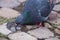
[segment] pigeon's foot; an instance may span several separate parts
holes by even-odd
[[[45,27],[44,22],[40,22],[38,25],[38,27],[44,27],[44,25]]]

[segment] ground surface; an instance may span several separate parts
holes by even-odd
[[[3,23],[9,22],[8,21],[12,21],[12,20],[15,20],[13,18],[17,17],[18,15],[20,15],[20,13],[18,13],[22,11],[23,5],[20,5],[18,7],[15,7],[14,9],[10,9],[10,8],[2,8],[0,9],[0,23],[1,25],[0,25],[0,33],[3,33],[4,34],[4,36],[2,34],[0,34],[0,37],[2,37],[2,38],[0,38],[0,40],[7,40],[6,38],[4,38],[5,35],[8,35],[9,38],[10,38],[11,40],[18,40],[19,39],[19,40],[22,39],[23,40],[23,38],[25,38],[25,40],[37,40],[38,37],[39,39],[45,39],[45,40],[60,40],[59,38],[60,38],[60,30],[56,29],[54,31],[49,30],[48,28],[52,28],[53,27],[48,24],[48,23],[46,23],[46,27],[44,28],[39,29],[38,28],[27,32],[26,34],[25,32],[20,32],[20,31],[19,32],[13,33],[12,34],[9,34],[10,33],[12,32],[6,33],[7,31],[11,31],[7,29],[6,25],[3,25]],[[59,11],[58,13],[57,12],[52,12],[49,17],[50,17],[50,20],[49,21],[57,25],[55,25],[56,27],[60,28],[60,13],[59,12],[60,12],[60,4],[57,5],[55,5],[54,10]],[[29,30],[29,29],[33,27],[38,27],[35,25],[35,26],[27,26]],[[60,0],[57,0],[57,3],[60,2]],[[23,2],[24,0],[20,1]],[[51,37],[49,37],[50,35]],[[16,9],[14,10],[14,9]],[[16,11],[16,10],[18,10]],[[44,35],[46,35],[44,36]],[[5,27],[5,28],[4,28]],[[43,29],[44,29],[44,30]],[[42,32],[41,32],[42,31]],[[9,34],[9,35],[8,34]],[[19,35],[18,35],[19,34]],[[2,37],[3,36],[3,37]],[[12,37],[12,38],[11,38]]]

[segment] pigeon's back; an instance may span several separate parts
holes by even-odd
[[[32,18],[33,16],[33,18],[38,16],[43,17],[47,17],[49,15],[53,8],[56,0],[27,0],[25,4],[25,6],[23,10],[23,13],[27,11],[30,12],[31,16]]]

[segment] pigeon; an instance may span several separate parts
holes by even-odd
[[[25,26],[26,25],[35,25],[44,26],[45,21],[47,20],[49,15],[53,9],[54,5],[56,4],[56,0],[26,0],[25,4],[24,5],[23,11],[22,11],[21,15],[20,15],[16,18],[15,23],[18,25],[16,26],[17,28],[19,24],[20,26],[21,24],[24,28]],[[8,23],[8,25],[9,25],[9,24]],[[20,27],[20,29],[21,29],[21,28]],[[23,28],[23,30],[24,30],[24,29]]]

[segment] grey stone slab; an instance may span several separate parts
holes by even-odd
[[[37,25],[26,25],[27,29],[30,29],[37,28]]]
[[[60,40],[60,39],[56,38],[51,38],[47,39],[44,40]]]
[[[56,0],[56,3],[60,2],[60,0]]]
[[[40,38],[40,39],[52,37],[54,36],[54,33],[53,33],[48,29],[44,27],[39,27],[41,28],[38,28],[34,30],[28,31],[29,34],[35,36],[36,38]]]
[[[19,6],[21,3],[27,1],[25,0],[0,0],[0,7],[12,8]]]
[[[7,34],[11,33],[11,31],[7,29],[6,23],[2,24],[4,25],[0,25],[0,33],[4,34],[5,35],[9,35]]]
[[[54,11],[52,11],[48,17],[50,17],[48,19],[49,21],[53,21],[57,20],[57,19],[60,15],[60,14]]]
[[[2,38],[0,38],[0,40],[6,40],[8,39]]]
[[[54,33],[60,34],[60,30],[58,29],[53,30],[56,32]]]
[[[55,5],[54,9],[52,10],[60,11],[60,3],[59,5]]]
[[[8,37],[12,40],[38,40],[36,38],[31,36],[28,34],[24,32],[16,32],[18,33],[10,34]]]
[[[60,28],[60,14],[56,12],[52,11],[50,15],[49,16],[48,20],[52,23],[56,24],[56,27],[59,28]],[[46,24],[47,25],[49,26],[50,25]]]
[[[18,11],[8,8],[1,8],[0,11],[0,16],[4,17],[5,18],[14,18],[20,15]]]
[[[16,0],[0,0],[0,7],[2,7],[13,8],[20,5],[22,3]]]

